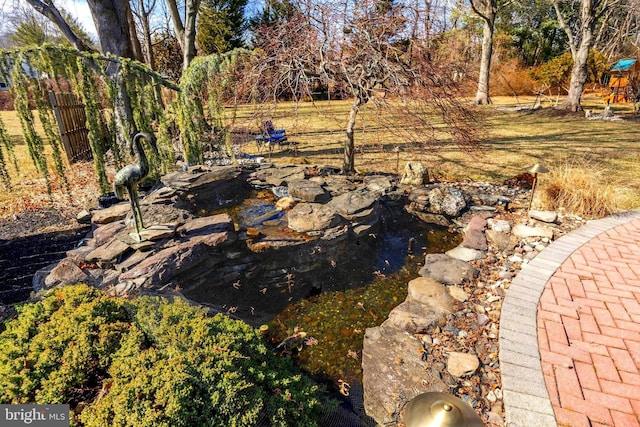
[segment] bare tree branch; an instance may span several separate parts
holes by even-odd
[[[56,24],[60,30],[71,43],[79,50],[84,51],[88,51],[92,50],[81,38],[77,36],[55,6],[50,0],[26,0],[33,8]]]

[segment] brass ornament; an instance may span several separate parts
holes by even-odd
[[[452,395],[439,392],[428,392],[419,395],[412,399],[408,404],[405,416],[405,421],[406,427],[483,427],[484,424],[478,414],[470,406],[460,399]]]

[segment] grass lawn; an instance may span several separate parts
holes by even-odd
[[[434,147],[405,140],[396,127],[402,127],[402,119],[398,119],[395,126],[382,126],[382,120],[374,110],[365,106],[358,117],[358,131],[355,138],[356,150],[356,169],[366,172],[380,171],[396,172],[396,164],[401,174],[406,161],[422,161],[434,176],[460,180],[477,180],[498,183],[517,175],[526,167],[538,162],[552,170],[571,167],[581,173],[594,176],[604,185],[614,186],[624,198],[623,208],[640,208],[640,119],[620,121],[586,120],[582,114],[556,114],[549,108],[537,111],[513,111],[510,107],[532,107],[535,97],[502,97],[493,99],[494,105],[482,108],[488,125],[481,144],[473,152],[464,152],[454,145]],[[272,156],[274,162],[342,165],[344,134],[349,103],[334,101],[330,103],[319,103],[315,110],[309,102],[296,110],[294,105],[282,104],[272,115],[275,125],[286,128],[290,140],[299,143],[297,152],[276,149]],[[604,110],[604,102],[596,96],[586,96],[583,102],[584,108],[599,113]],[[611,110],[624,117],[633,118],[632,104],[614,104]],[[245,150],[257,155],[255,145],[249,142]],[[555,99],[544,102],[542,107],[550,107]],[[545,175],[540,175],[541,189],[545,184]],[[400,152],[393,151],[400,146]]]
[[[358,116],[356,136],[356,169],[363,172],[402,172],[407,161],[420,161],[428,167],[432,176],[458,180],[477,180],[498,183],[517,175],[527,166],[539,162],[553,171],[571,167],[581,177],[596,177],[598,186],[614,188],[624,200],[618,209],[640,208],[640,120],[611,121],[587,120],[581,115],[556,114],[549,108],[537,111],[512,111],[515,106],[531,107],[535,101],[532,97],[493,98],[494,106],[480,107],[488,124],[481,137],[483,141],[474,151],[466,152],[445,142],[436,147],[423,143],[432,132],[439,134],[438,125],[433,129],[408,129],[400,114],[378,111],[366,105]],[[295,151],[277,148],[271,155],[271,161],[285,163],[342,166],[344,131],[350,106],[350,101],[324,101],[313,103],[282,103],[266,114],[262,105],[260,116],[273,118],[274,126],[286,128],[290,141],[297,143]],[[37,176],[24,146],[19,144],[17,152],[21,169],[18,177],[12,169],[15,191],[0,193],[0,215],[10,214],[21,208],[47,203],[43,180]],[[54,195],[54,202],[91,205],[97,191],[97,184],[92,176],[91,165],[85,163],[72,167],[69,173],[80,184],[75,190],[82,191],[80,196],[74,195],[65,202],[65,196]],[[237,112],[235,130],[258,131],[257,110],[246,107]],[[16,143],[21,143],[19,123],[13,112],[0,112],[0,117]],[[601,98],[587,95],[583,101],[584,108],[599,113],[605,108]],[[269,153],[259,152],[251,136],[244,136],[242,150],[269,157]],[[633,117],[632,104],[613,104],[613,111],[626,117]],[[540,187],[544,187],[548,174],[540,176]],[[549,107],[554,100],[546,99],[542,107]]]

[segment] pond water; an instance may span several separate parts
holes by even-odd
[[[306,333],[305,344],[291,351],[295,362],[312,375],[337,387],[343,381],[353,384],[362,382],[361,362],[363,339],[366,328],[378,326],[388,317],[389,312],[406,299],[408,282],[418,277],[426,254],[444,252],[458,245],[462,237],[450,233],[444,228],[430,226],[404,213],[387,222],[387,230],[381,232],[379,236],[381,245],[377,253],[376,269],[371,272],[362,272],[362,276],[370,279],[363,285],[340,291],[328,292],[298,301],[289,305],[268,324],[267,339],[276,345],[294,333],[302,331]],[[413,254],[407,251],[409,239],[415,239]]]
[[[186,278],[182,292],[189,298],[202,303],[207,303],[240,318],[255,327],[269,328],[264,336],[274,347],[297,332],[305,332],[306,338],[287,350],[292,352],[295,361],[316,377],[336,384],[338,380],[357,382],[361,380],[361,355],[365,328],[379,326],[387,317],[389,312],[406,298],[408,282],[416,277],[427,253],[442,253],[458,245],[461,237],[442,227],[427,224],[404,211],[404,201],[381,203],[381,215],[377,226],[358,238],[351,234],[329,241],[288,229],[285,211],[277,210],[272,192],[254,192],[237,205],[205,214],[225,212],[231,215],[242,234],[247,233],[247,238],[238,240],[236,268],[224,270],[214,266],[204,280],[192,283]],[[257,234],[254,241],[249,234]]]

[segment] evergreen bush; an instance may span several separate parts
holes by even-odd
[[[322,388],[300,373],[289,359],[276,357],[266,346],[257,331],[244,323],[219,314],[213,317],[181,300],[171,301],[158,297],[144,297],[134,300],[116,299],[83,284],[50,291],[41,301],[20,306],[18,318],[7,322],[0,336],[0,403],[70,403],[73,413],[72,424],[82,426],[256,426],[316,425],[318,417],[327,410]]]

